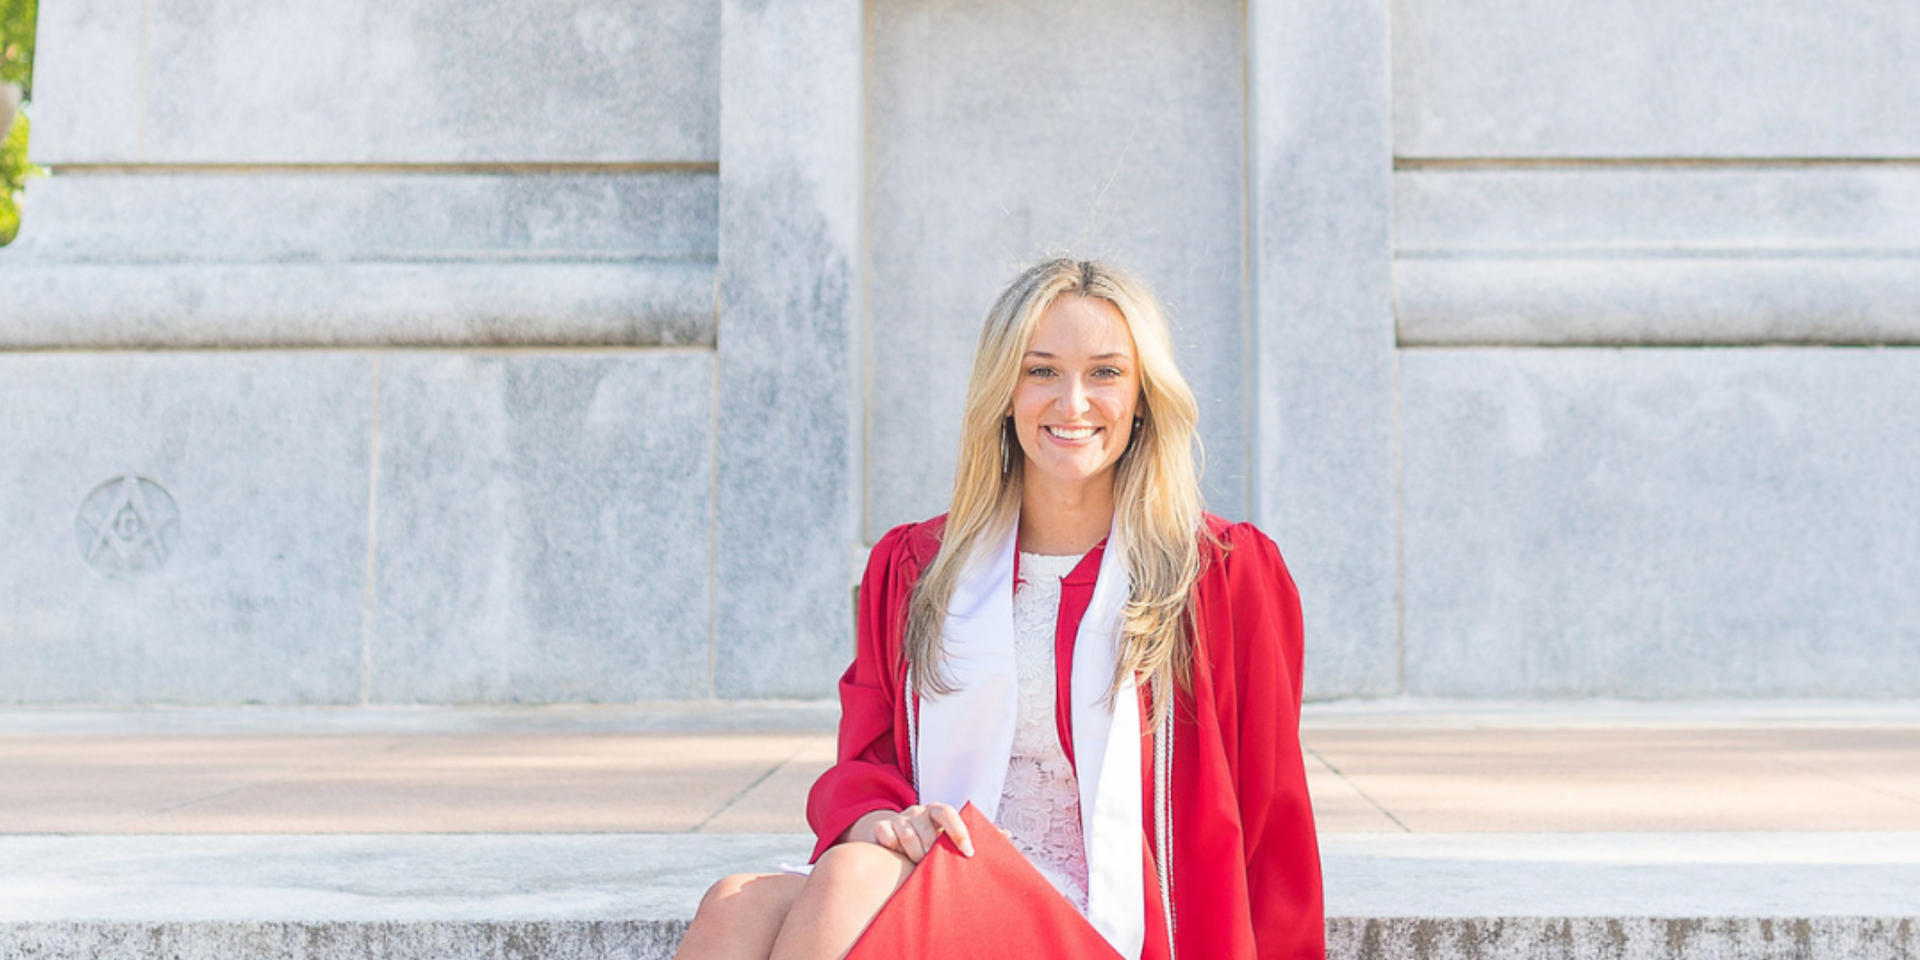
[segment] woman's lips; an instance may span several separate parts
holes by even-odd
[[[1100,428],[1090,426],[1076,427],[1054,426],[1050,425],[1044,428],[1048,434],[1056,440],[1072,443],[1086,441],[1092,439]]]

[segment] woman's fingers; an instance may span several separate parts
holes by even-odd
[[[872,822],[872,838],[874,843],[905,856],[916,865],[932,850],[942,832],[949,834],[962,854],[971,858],[975,850],[964,821],[957,810],[947,804],[915,805]]]
[[[927,811],[930,819],[937,828],[947,833],[963,855],[970,857],[975,853],[967,828],[958,811],[946,804],[936,803],[928,806]]]
[[[880,820],[873,825],[873,838],[875,843],[887,849],[900,853],[900,842],[891,820]]]
[[[918,817],[904,816],[895,822],[895,829],[901,844],[899,851],[915,864],[922,860],[931,846],[931,840],[921,832],[916,821]]]

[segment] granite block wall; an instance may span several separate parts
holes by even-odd
[[[35,154],[55,175],[31,187],[21,241],[0,252],[0,532],[14,548],[0,556],[0,702],[396,703],[827,697],[851,650],[852,592],[869,544],[893,524],[944,510],[967,366],[987,300],[1021,263],[1044,253],[1113,257],[1160,291],[1202,406],[1210,507],[1275,535],[1305,595],[1309,697],[1915,696],[1911,434],[1920,332],[1920,123],[1912,60],[1920,14],[1889,0],[1501,4],[1484,0],[1082,2],[563,0],[538,12],[495,0],[311,5],[71,0],[41,12]]]

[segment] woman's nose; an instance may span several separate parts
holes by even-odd
[[[1086,386],[1077,378],[1069,378],[1066,383],[1062,398],[1067,413],[1071,416],[1076,416],[1090,408],[1089,395]]]

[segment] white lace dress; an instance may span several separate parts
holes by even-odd
[[[1015,634],[1020,706],[1009,767],[1000,803],[998,825],[1011,833],[1014,844],[1064,896],[1084,912],[1087,906],[1088,868],[1080,816],[1077,780],[1060,744],[1055,720],[1056,684],[1054,645],[1062,580],[1082,559],[1020,553],[1021,583],[1016,587],[1014,601]]]

